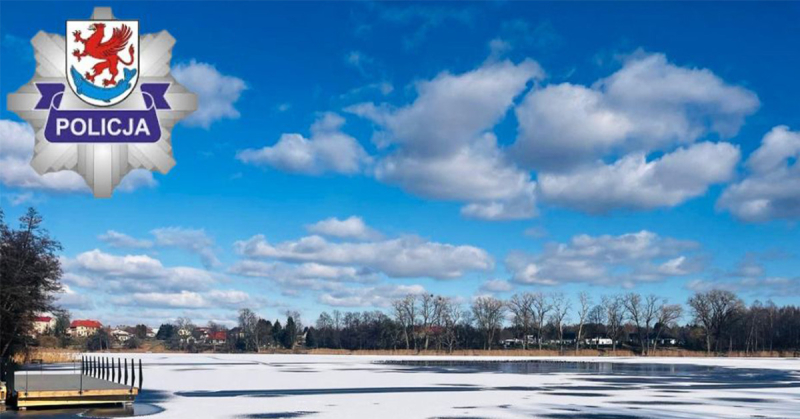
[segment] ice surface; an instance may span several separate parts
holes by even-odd
[[[571,418],[575,417],[598,418],[800,418],[800,359],[768,358],[558,358],[330,356],[307,355],[210,354],[117,354],[109,356],[143,359],[145,391],[138,402],[155,404],[165,409],[154,418],[277,418],[286,417],[319,418]],[[380,361],[439,361],[443,360],[564,362],[563,367],[530,368],[500,364],[481,366],[430,366],[385,364]],[[574,362],[596,363],[589,368],[576,368]]]

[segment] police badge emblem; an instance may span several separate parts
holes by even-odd
[[[114,189],[131,170],[144,169],[165,174],[175,165],[171,143],[171,130],[175,124],[198,108],[196,96],[177,83],[170,73],[171,52],[176,40],[166,31],[140,36],[138,20],[115,20],[109,8],[96,8],[90,20],[72,20],[67,22],[65,36],[40,32],[32,39],[37,64],[36,73],[30,82],[8,97],[9,109],[30,123],[34,130],[36,141],[31,166],[40,174],[65,170],[75,171],[83,177],[96,197],[110,197]]]

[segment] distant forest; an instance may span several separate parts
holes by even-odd
[[[763,303],[757,301],[748,306],[734,293],[722,290],[694,293],[684,307],[653,295],[645,296],[633,293],[604,297],[595,302],[588,293],[580,293],[574,305],[561,293],[522,293],[505,300],[487,296],[477,298],[467,307],[449,298],[427,294],[407,296],[393,301],[391,311],[323,312],[312,326],[303,326],[298,312],[289,312],[284,322],[261,319],[251,310],[241,309],[238,326],[229,330],[217,324],[211,324],[203,330],[226,330],[227,340],[213,349],[234,352],[260,351],[265,349],[306,347],[351,350],[404,350],[449,352],[467,349],[548,349],[561,351],[595,348],[613,352],[621,347],[645,355],[660,348],[677,348],[723,354],[734,351],[749,354],[778,351],[796,354],[800,351],[800,306],[776,306],[770,301]],[[171,342],[170,349],[203,350],[199,340],[189,346],[174,332],[168,336],[164,331],[194,328],[186,318],[177,323],[162,325],[156,338]]]

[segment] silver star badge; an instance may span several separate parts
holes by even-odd
[[[8,95],[8,108],[31,125],[35,133],[35,147],[31,165],[39,175],[64,170],[71,170],[81,175],[96,197],[110,197],[114,189],[130,171],[141,168],[165,174],[176,164],[172,152],[171,131],[175,124],[197,109],[197,98],[170,75],[170,62],[175,39],[166,31],[140,36],[124,25],[120,24],[113,28],[113,36],[109,36],[116,20],[109,8],[97,7],[86,25],[93,32],[109,29],[105,35],[99,34],[99,39],[119,38],[121,47],[112,46],[120,51],[112,65],[119,65],[109,77],[109,64],[96,64],[94,73],[77,71],[76,66],[86,66],[87,53],[67,48],[68,43],[79,46],[98,46],[78,31],[61,36],[40,31],[32,40],[37,65],[34,77],[17,91]],[[128,129],[119,120],[107,122],[117,115],[130,115],[131,125]],[[138,21],[125,21],[132,25],[138,33]],[[107,98],[117,93],[116,100]]]

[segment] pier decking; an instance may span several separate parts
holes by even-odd
[[[45,369],[40,365],[38,372],[27,365],[22,371],[10,371],[6,376],[9,381],[10,398],[12,405],[25,410],[29,407],[84,405],[93,404],[131,404],[141,390],[143,378],[141,360],[137,371],[135,362],[131,360],[129,369],[127,360],[111,357],[81,357],[80,368],[75,364],[71,372],[65,372],[64,368]]]
[[[119,403],[132,403],[139,392],[138,388],[80,374],[30,374],[26,377],[24,373],[17,373],[15,379],[16,402],[17,408],[90,404]]]

